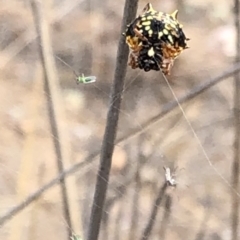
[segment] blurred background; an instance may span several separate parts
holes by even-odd
[[[144,130],[143,124],[161,112],[164,106],[174,98],[160,72],[146,72],[128,67],[125,85],[117,138],[128,136],[134,130],[139,130],[140,134],[116,144],[113,160],[111,175],[100,236],[102,240],[131,240],[140,239],[149,219],[158,192],[165,180],[163,167],[170,167],[175,174],[177,187],[168,189],[160,206],[150,239],[185,239],[200,240],[204,239],[223,240],[231,239],[231,203],[232,189],[224,181],[231,182],[231,167],[233,159],[233,142],[234,138],[233,117],[233,78],[228,78],[182,106],[202,145],[202,149],[178,107]],[[124,4],[124,0],[113,1],[109,0],[47,0],[45,15],[50,34],[58,78],[53,87],[58,96],[56,103],[58,110],[57,122],[61,128],[61,141],[64,154],[64,167],[68,168],[77,163],[86,163],[66,180],[72,226],[67,225],[63,212],[63,203],[60,188],[57,183],[26,208],[0,226],[0,239],[18,240],[68,239],[67,234],[69,230],[83,237],[86,236],[94,191],[99,159],[88,157],[100,150],[104,131],[119,37],[121,33],[121,24]],[[44,88],[44,77],[32,8],[27,0],[0,1],[0,218],[38,189],[58,175],[58,170],[47,102],[49,97]],[[171,74],[168,78],[176,95],[181,97],[195,87],[222,73],[233,64],[235,53],[235,36],[232,0],[178,0],[158,1],[152,0],[153,7],[157,10],[169,13],[179,9],[178,18],[187,37],[191,39],[188,44],[190,48],[182,53],[175,63]],[[59,57],[80,74],[97,76],[97,82],[90,84],[76,84],[75,77],[72,69],[61,62]],[[138,14],[142,11],[148,1],[139,1]],[[204,154],[203,149],[218,172],[216,173]]]

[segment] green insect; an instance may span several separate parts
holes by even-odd
[[[84,74],[81,75],[83,76],[77,76],[76,74],[77,78],[76,76],[77,83],[82,83],[87,84],[88,83],[92,83],[96,81],[96,76],[84,76]]]
[[[71,238],[70,236],[71,240],[82,240],[82,238],[75,234],[72,234],[72,236]]]
[[[72,69],[76,77],[77,84],[81,83],[85,84],[90,83],[92,83],[96,81],[96,76],[85,76],[83,73],[81,76],[78,74],[77,73],[71,66],[60,58],[60,57],[57,56],[55,57],[65,65],[71,69]]]

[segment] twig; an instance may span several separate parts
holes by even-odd
[[[157,197],[153,204],[153,206],[149,219],[145,228],[142,235],[141,240],[148,240],[152,231],[157,215],[159,208],[160,205],[165,195],[165,192],[168,186],[168,183],[166,182],[164,182],[160,189]]]
[[[136,143],[138,147],[137,151],[137,156],[134,158],[137,158],[137,164],[135,172],[134,181],[134,191],[132,200],[131,213],[131,219],[129,235],[129,240],[136,239],[137,239],[138,228],[139,222],[139,211],[140,199],[142,184],[141,180],[141,176],[140,172],[145,163],[146,162],[145,157],[142,153],[142,150],[143,140],[142,136],[139,136]]]
[[[73,174],[79,169],[83,168],[89,165],[94,159],[95,156],[96,158],[96,153],[94,156],[93,154],[83,162],[78,163],[69,169],[64,171],[59,175],[55,178],[53,179],[42,187],[32,194],[30,195],[24,200],[19,204],[11,209],[4,215],[0,218],[0,226],[1,226],[28,206],[36,200],[44,193],[60,182],[67,176]]]
[[[30,30],[26,30],[23,34],[16,39],[13,40],[1,53],[2,56],[5,56],[4,59],[1,59],[0,66],[1,71],[7,64],[27,46],[36,39],[38,35],[31,29]],[[60,4],[61,6],[53,11],[57,13],[50,19],[50,23],[53,24],[59,21],[63,18],[68,14],[80,4],[84,0],[71,0],[71,2],[67,1],[62,4]]]
[[[116,135],[119,116],[119,111],[121,104],[123,87],[124,85],[124,80],[126,72],[128,55],[129,51],[127,46],[125,42],[125,38],[121,35],[120,41],[119,41],[114,78],[113,87],[111,93],[110,107],[108,111],[107,120],[101,153],[100,159],[100,163],[93,202],[88,233],[87,240],[97,240],[98,238],[100,227],[103,209],[108,185],[109,175],[111,167],[112,157]],[[123,32],[125,29],[127,24],[132,21],[136,14],[137,8],[138,0],[126,0],[124,10],[124,14],[122,22],[122,26],[121,31]]]
[[[72,166],[64,171],[59,175],[50,181],[28,197],[22,202],[8,211],[7,213],[0,217],[0,226],[5,223],[37,199],[44,193],[51,188],[57,184],[65,177],[69,176],[73,174],[79,170],[93,163],[96,159],[99,154],[99,149],[89,155],[84,162],[77,163]],[[185,95],[178,100],[182,103],[187,102],[192,99],[196,97],[207,90],[211,87],[225,79],[230,77],[240,71],[240,64],[236,64],[230,68],[220,75],[203,83],[198,85],[193,88]],[[155,123],[161,119],[167,114],[177,107],[177,103],[175,101],[171,101],[164,106],[162,111],[158,114],[145,122],[140,126],[144,126],[141,129],[137,128],[133,130],[125,136],[119,138],[115,143],[118,144],[128,140],[140,134],[150,127]]]
[[[115,186],[111,186],[114,190],[114,196],[110,197],[107,200],[106,198],[104,209],[105,209],[105,213],[102,218],[103,221],[108,220],[106,219],[110,216],[107,213],[111,211],[111,209],[117,201],[119,201],[125,196],[127,192],[127,188],[129,187],[132,182],[134,177],[133,175],[134,173],[129,171],[130,166],[127,166],[123,171],[123,173],[121,173],[121,178]]]
[[[235,89],[234,96],[234,114],[235,130],[234,153],[234,159],[232,167],[232,184],[233,188],[237,191],[239,190],[239,186],[240,156],[240,74],[236,73],[234,76]],[[238,233],[239,229],[238,230],[239,220],[239,205],[240,205],[238,197],[233,192],[232,197],[232,226],[231,224],[232,230],[232,240],[236,240],[239,239]],[[238,62],[240,61],[240,25],[239,21],[240,15],[240,7],[239,0],[234,0],[234,15],[235,19],[236,39],[236,57],[235,61]]]
[[[141,183],[139,170],[140,166],[139,161],[138,159],[138,165],[137,170],[135,174],[135,180],[134,185],[135,183],[133,197],[132,201],[131,214],[131,219],[129,235],[129,240],[136,239],[137,233],[137,229],[139,221],[139,210],[138,212],[139,206],[139,201],[140,203],[139,197],[141,190]]]
[[[60,127],[58,121],[58,117],[60,117],[59,111],[57,111],[57,101],[58,97],[57,90],[55,85],[57,77],[55,73],[56,69],[53,56],[52,51],[48,26],[46,19],[44,15],[44,7],[40,0],[32,0],[31,3],[36,29],[40,37],[39,40],[41,46],[40,51],[40,56],[43,66],[44,74],[45,92],[46,90],[47,103],[50,125],[53,138],[57,164],[59,173],[64,172],[64,158],[66,154],[64,153],[62,145],[63,136],[62,136]],[[68,237],[70,238],[72,234],[72,227],[69,202],[65,178],[62,178],[60,182],[61,191],[63,204],[64,217],[67,223],[67,227]]]
[[[110,225],[112,221],[111,218],[111,213],[110,211],[108,212],[104,212],[110,217],[108,217],[104,219],[106,220],[102,221],[101,228],[100,239],[108,240],[110,239],[109,236]]]
[[[122,238],[122,231],[121,233],[122,225],[122,219],[124,218],[124,214],[125,208],[121,206],[124,204],[124,199],[125,201],[124,196],[123,198],[119,204],[116,215],[114,221],[114,230],[113,237],[112,239],[116,240],[120,240],[125,238]]]
[[[236,64],[230,68],[222,74],[208,81],[198,85],[192,89],[185,95],[184,96],[179,98],[178,100],[180,104],[185,103],[192,99],[196,97],[205,91],[219,82],[235,74],[240,71],[240,64]],[[135,128],[137,129],[132,130],[127,136],[124,136],[117,141],[117,143],[119,143],[123,141],[126,141],[140,134],[148,129],[158,122],[161,119],[168,113],[178,107],[178,103],[174,100],[164,105],[161,112],[151,118],[141,125],[141,129]]]
[[[118,179],[117,184],[111,185],[108,187],[113,189],[115,193],[114,196],[110,197],[109,198],[105,200],[104,212],[102,218],[102,224],[103,226],[101,227],[102,231],[101,239],[108,240],[106,239],[111,239],[109,236],[109,232],[105,231],[107,230],[106,226],[110,223],[112,222],[110,213],[113,207],[117,205],[117,203],[121,206],[122,202],[124,202],[124,198],[126,197],[128,187],[129,187],[133,180],[134,176],[134,172],[131,171],[130,164],[128,163],[126,167],[122,170],[120,174],[121,176],[119,180]]]
[[[166,196],[166,197],[164,209],[164,213],[162,218],[161,225],[159,231],[159,239],[163,240],[165,239],[167,227],[169,223],[171,213],[172,201],[172,197],[169,195]]]

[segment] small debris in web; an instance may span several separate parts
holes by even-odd
[[[174,178],[173,174],[174,175],[173,173],[172,175],[170,168],[163,167],[165,171],[165,180],[169,186],[177,187],[176,186],[177,184],[175,179]]]

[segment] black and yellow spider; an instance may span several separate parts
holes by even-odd
[[[178,22],[177,17],[178,10],[170,14],[155,11],[152,6],[149,2],[144,9],[142,14],[137,17],[129,26],[128,24],[125,34],[126,38],[126,42],[130,48],[129,65],[133,68],[139,68],[145,71],[155,70],[157,71],[161,70],[165,75],[169,74],[174,61],[179,55],[183,50],[187,48],[187,43],[188,38],[186,38],[184,33],[182,29],[182,25]]]

